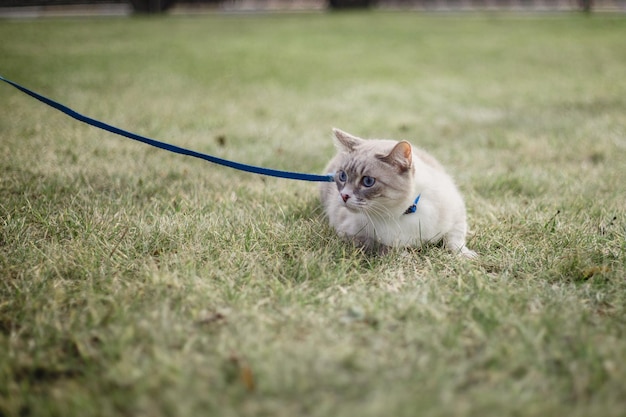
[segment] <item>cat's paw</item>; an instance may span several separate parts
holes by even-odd
[[[466,258],[470,259],[474,259],[478,258],[478,254],[474,251],[464,246],[460,251],[460,255]]]

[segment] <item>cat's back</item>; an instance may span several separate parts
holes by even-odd
[[[417,157],[425,164],[431,168],[444,173],[447,171],[445,169],[436,158],[426,151],[422,149],[412,145],[413,155]]]

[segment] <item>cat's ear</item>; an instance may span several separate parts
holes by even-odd
[[[382,161],[398,167],[401,171],[405,171],[411,168],[412,160],[412,148],[410,143],[406,141],[401,141],[396,144],[389,154],[377,157]]]
[[[351,152],[364,140],[341,130],[333,127],[333,133],[335,137],[335,143],[337,144],[338,148],[347,152]]]

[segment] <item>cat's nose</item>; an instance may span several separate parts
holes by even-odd
[[[350,195],[342,193],[341,196],[344,202],[348,202],[347,201],[350,197]]]

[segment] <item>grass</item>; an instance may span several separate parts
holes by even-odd
[[[160,151],[81,125],[5,85],[1,85],[0,142],[0,415],[289,416],[433,416],[518,415],[623,416],[626,405],[626,192],[626,86],[624,82],[626,21],[622,15],[462,15],[340,13],[334,14],[1,21],[0,73],[84,113],[129,130],[230,159],[280,169],[320,172],[333,153],[330,130],[333,125],[366,137],[407,138],[431,151],[454,174],[467,200],[471,230],[470,246],[481,254],[477,261],[460,260],[439,247],[369,256],[337,239],[324,221],[314,184],[258,177]]]

